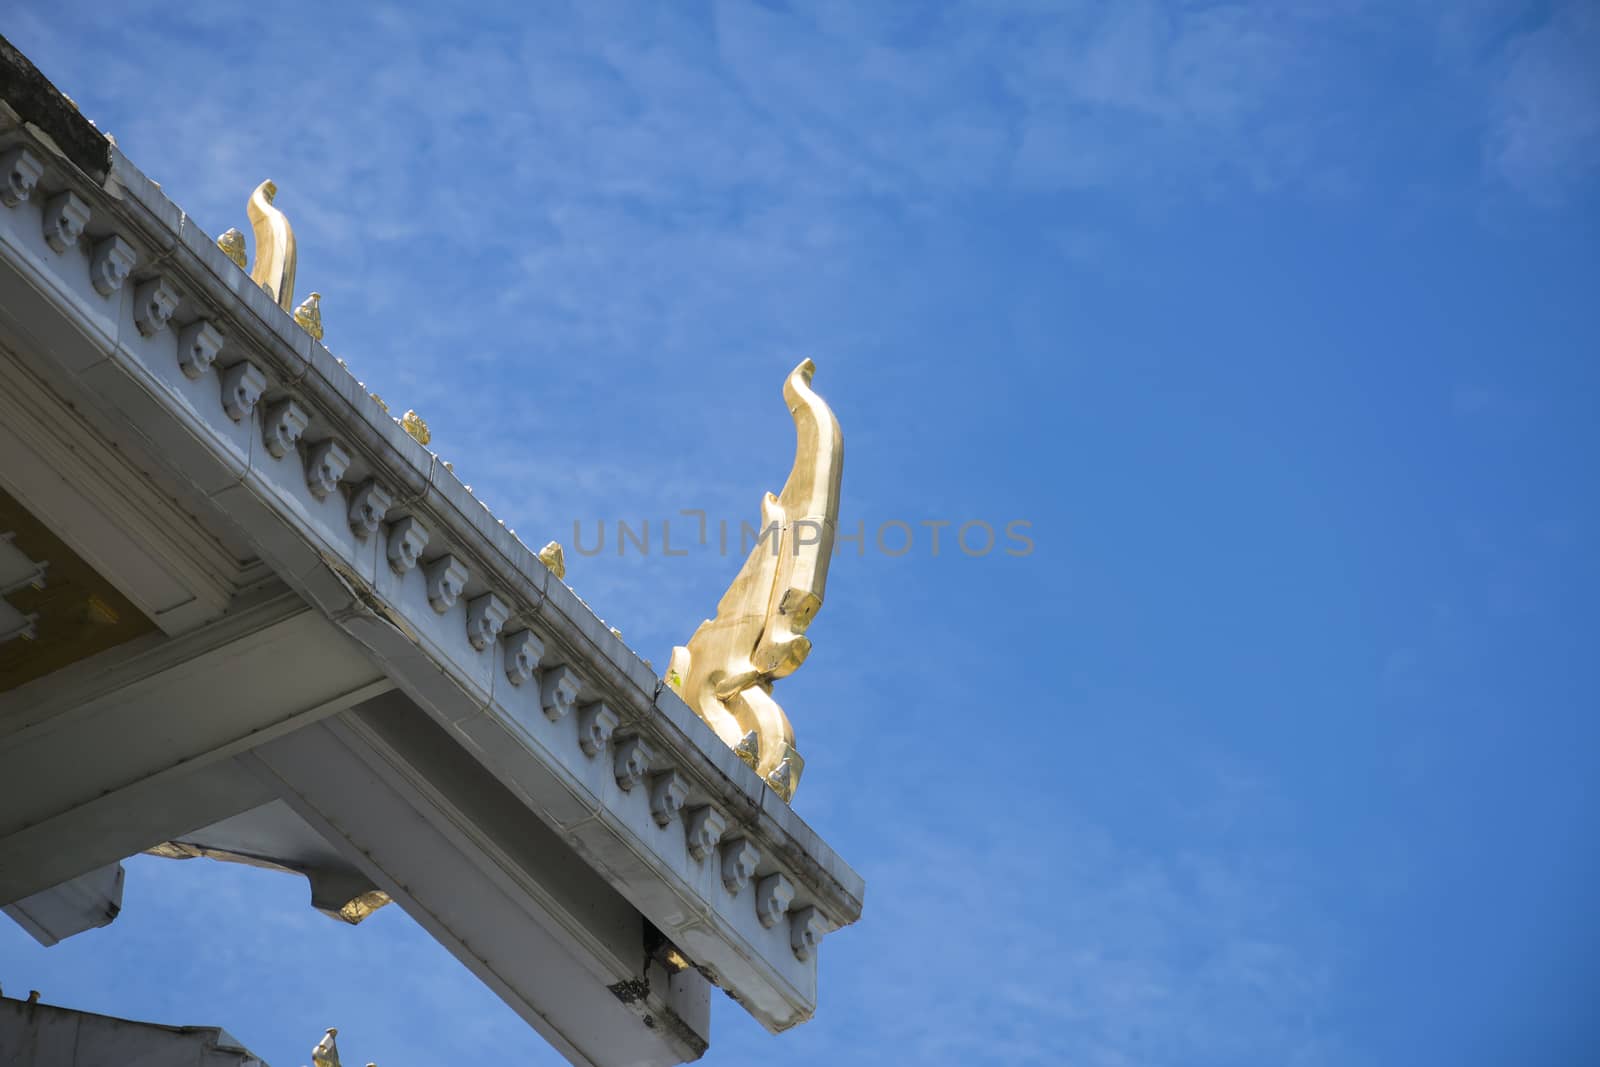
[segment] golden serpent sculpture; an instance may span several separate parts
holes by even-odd
[[[761,506],[763,534],[717,606],[716,618],[703,621],[686,645],[674,648],[666,682],[786,801],[791,801],[804,767],[788,717],[771,695],[773,681],[791,674],[807,657],[812,646],[805,633],[821,606],[836,533],[843,460],[843,434],[835,414],[811,386],[816,366],[807,358],[788,375],[782,390],[797,432],[796,456],[788,478],[779,494],[766,493]]]

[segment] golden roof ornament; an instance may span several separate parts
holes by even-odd
[[[431,433],[425,421],[415,410],[407,410],[400,420],[403,429],[417,442],[425,446],[431,442]]]
[[[237,229],[231,228],[218,238],[217,245],[240,269],[248,269],[252,278],[283,310],[291,312],[296,322],[319,341],[324,337],[320,311],[320,293],[313,292],[297,309],[293,303],[297,257],[295,236],[287,217],[273,203],[278,189],[273,181],[265,180],[253,191],[245,207],[251,223],[256,253],[254,264],[248,268],[244,235]]]
[[[558,579],[564,579],[566,572],[563,547],[557,542],[552,540],[539,551],[538,558]]]
[[[313,1067],[341,1067],[336,1044],[337,1028],[329,1027],[323,1037],[312,1050],[312,1061]]]
[[[293,229],[284,213],[274,205],[277,187],[273,181],[265,180],[253,191],[246,205],[255,241],[256,255],[254,266],[248,267],[244,234],[237,229],[228,229],[217,241],[218,246],[240,269],[249,269],[252,279],[286,311],[291,311],[294,321],[319,343],[325,337],[320,308],[321,294],[313,291],[297,308],[293,302],[297,256]],[[408,435],[426,447],[431,441],[431,433],[423,417],[409,409],[399,420]],[[374,400],[387,412],[389,406],[375,393],[370,393]],[[338,359],[339,364],[348,368],[343,359]]]
[[[312,1050],[312,1059],[313,1067],[341,1067],[336,1041],[337,1028],[329,1027],[323,1037]],[[368,1062],[365,1067],[376,1067],[375,1063]]]
[[[842,431],[831,409],[810,387],[816,366],[807,358],[787,377],[783,391],[797,434],[796,458],[780,494],[766,494],[762,503],[763,534],[717,606],[717,616],[700,624],[686,645],[674,648],[666,680],[701,718],[786,801],[791,801],[804,767],[788,717],[770,694],[773,682],[797,669],[812,649],[805,632],[821,606],[835,538],[843,459]]]
[[[323,339],[324,333],[320,311],[320,293],[312,292],[305,301],[296,308],[293,314],[295,322],[315,339],[319,341]]]
[[[759,752],[760,748],[758,735],[756,730],[752,729],[733,748],[735,754],[753,770],[757,769],[759,761]],[[679,677],[675,671],[669,674],[669,682]]]
[[[373,889],[353,897],[342,905],[339,910],[339,918],[352,925],[357,925],[379,909],[391,903],[392,899],[383,890]]]
[[[217,245],[231,261],[242,270],[248,270],[247,248],[244,236],[241,231],[236,228],[230,228],[217,239]]]
[[[246,204],[255,240],[256,257],[251,276],[286,312],[292,309],[296,266],[296,247],[294,235],[286,216],[272,204],[278,189],[272,180],[265,180],[254,191]]]

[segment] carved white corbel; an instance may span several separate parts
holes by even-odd
[[[17,146],[0,155],[0,199],[9,207],[14,207],[27,200],[44,170],[42,162],[24,146]]]
[[[358,538],[365,540],[378,531],[388,510],[393,502],[391,494],[373,479],[367,479],[352,493],[348,514],[348,524]]]
[[[266,386],[265,373],[248,361],[241,361],[224,369],[219,376],[223,406],[229,417],[236,422],[241,421],[252,413]]]
[[[43,236],[52,249],[61,254],[76,246],[91,216],[90,207],[71,191],[65,191],[50,199],[46,204],[43,214]]]
[[[620,723],[620,715],[603,702],[589,704],[579,710],[578,733],[580,747],[587,757],[593,757],[605,750],[615,730]]]
[[[313,494],[320,499],[326,498],[337,490],[339,482],[350,465],[351,458],[348,452],[336,439],[328,438],[310,447],[307,453],[305,473],[306,483]]]
[[[613,770],[616,781],[623,790],[629,791],[645,777],[649,769],[649,764],[654,754],[645,740],[637,734],[624,739],[617,743],[614,754]]]
[[[104,238],[93,246],[90,268],[91,281],[95,289],[103,296],[109,296],[120,289],[126,281],[136,262],[136,254],[128,243],[115,234]]]
[[[265,445],[272,456],[280,459],[294,450],[309,422],[309,415],[294,399],[283,399],[269,406],[265,413],[263,424],[263,437]]]
[[[446,555],[425,566],[426,588],[429,601],[436,613],[444,614],[454,606],[464,588],[469,573],[467,567],[452,555]]]
[[[704,805],[690,810],[685,819],[687,846],[692,856],[697,860],[703,860],[714,854],[727,827],[727,818],[715,807]]]
[[[415,517],[407,516],[390,525],[386,549],[386,553],[391,569],[397,574],[403,575],[415,567],[429,541],[429,533]]]
[[[808,905],[793,912],[789,915],[790,925],[790,940],[792,949],[796,957],[802,961],[809,960],[827,931],[827,922],[814,905]]]
[[[157,333],[165,327],[179,305],[179,296],[175,288],[164,278],[159,276],[145,281],[136,288],[133,310],[135,323],[141,334],[148,337]]]
[[[758,884],[755,900],[758,918],[763,927],[771,928],[784,917],[793,899],[795,890],[791,882],[782,873],[775,873],[762,878]]]
[[[544,654],[544,643],[530,630],[522,630],[508,636],[503,641],[506,677],[515,686],[520,686],[532,680]]]
[[[688,794],[688,782],[681,774],[675,770],[656,775],[651,781],[650,798],[652,817],[658,825],[664,827],[668,825],[677,817],[683,806]]]
[[[200,318],[179,330],[177,346],[177,357],[180,368],[187,378],[198,380],[212,366],[224,343],[223,335],[208,321]]]
[[[581,686],[580,678],[570,667],[563,666],[543,671],[541,675],[541,705],[547,718],[552,722],[560,720],[572,710]]]
[[[489,648],[497,638],[510,614],[509,607],[491,592],[470,600],[467,607],[467,633],[470,645],[480,652]]]
[[[736,894],[740,892],[753,876],[761,854],[748,840],[743,838],[724,843],[721,847],[722,878],[725,886],[729,892]]]

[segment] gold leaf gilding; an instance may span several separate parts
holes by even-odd
[[[294,311],[293,315],[295,322],[315,339],[319,341],[323,339],[324,332],[320,310],[320,293],[312,292],[302,304]]]
[[[256,257],[251,276],[286,312],[292,309],[296,266],[296,246],[294,234],[286,216],[272,204],[278,188],[270,179],[261,183],[248,199],[247,208],[255,239]]]
[[[782,390],[797,433],[795,460],[780,494],[766,494],[761,505],[763,534],[718,604],[716,617],[702,622],[686,645],[674,648],[667,682],[785,801],[791,800],[803,769],[788,717],[771,695],[772,683],[799,668],[812,647],[805,633],[821,606],[835,537],[843,460],[842,430],[830,407],[810,387],[816,367],[808,358],[788,376]]]
[[[241,231],[236,228],[230,228],[217,239],[217,245],[224,254],[242,270],[247,270],[247,252],[245,238]]]
[[[408,434],[420,444],[427,446],[431,440],[431,433],[424,419],[413,410],[407,410],[401,418],[401,424]]]
[[[550,541],[538,552],[538,559],[559,579],[564,579],[566,574],[563,548],[557,541]]]

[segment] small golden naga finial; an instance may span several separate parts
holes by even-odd
[[[806,658],[812,645],[804,634],[821,606],[835,538],[843,459],[842,431],[830,407],[810,388],[815,365],[807,358],[787,377],[783,392],[797,431],[796,457],[788,478],[779,495],[766,494],[762,504],[763,534],[718,605],[716,618],[702,622],[686,645],[674,648],[665,681],[786,801],[791,801],[804,767],[787,715],[771,696],[772,682],[793,672]]]
[[[220,250],[242,270],[247,270],[247,252],[245,238],[241,231],[236,228],[230,228],[217,239],[217,244]]]
[[[759,741],[757,731],[752,729],[733,748],[736,755],[754,770],[758,768],[759,758]]]
[[[313,1067],[341,1067],[335,1038],[337,1033],[337,1028],[329,1027],[323,1037],[312,1050],[312,1057]],[[365,1067],[376,1067],[375,1063],[369,1062]]]
[[[420,444],[427,446],[431,440],[431,433],[425,421],[415,410],[407,410],[400,420],[403,429]]]
[[[312,1050],[312,1057],[313,1067],[341,1067],[337,1049],[336,1040],[337,1028],[329,1027],[325,1032],[324,1036]]]
[[[563,547],[557,542],[552,540],[539,551],[538,558],[558,579],[564,579],[566,572]]]
[[[293,314],[295,322],[315,339],[319,341],[323,339],[324,333],[320,311],[320,293],[312,292],[295,310]]]

